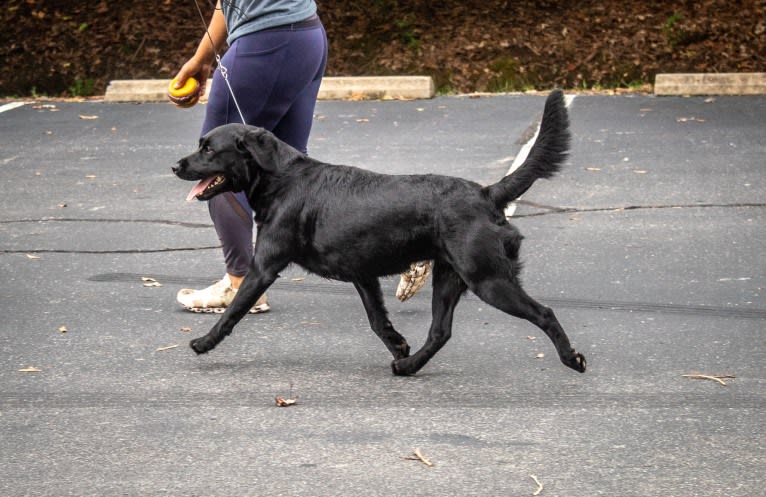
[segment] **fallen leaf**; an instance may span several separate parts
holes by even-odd
[[[691,116],[693,117],[680,117],[675,120],[679,123],[694,122],[704,123],[706,119],[702,118],[698,118]]]
[[[156,279],[149,277],[143,277],[140,279],[144,282],[143,286],[146,287],[160,287],[163,285],[156,280]]]
[[[37,255],[33,254],[26,254],[26,256],[28,259],[37,260],[41,259],[41,257]]]
[[[368,123],[369,121],[369,119],[365,118],[361,118],[356,120],[357,123]]]
[[[62,326],[58,328],[58,331],[61,333],[67,333],[69,331],[67,327],[66,326]]]
[[[716,100],[716,98],[712,97],[710,97],[706,99],[705,98],[704,103],[710,104],[715,102]]]
[[[527,336],[526,338],[529,340],[535,340],[536,338],[536,336]]]
[[[88,179],[95,179],[96,177],[96,175],[86,175],[85,178]]]
[[[294,399],[284,399],[286,398],[280,396],[276,396],[275,398],[275,402],[278,407],[288,407],[296,404],[298,400]]]
[[[639,169],[635,169],[632,171],[636,174],[646,174],[647,172],[647,170]]]
[[[19,369],[18,372],[41,372],[42,370],[38,368],[34,367],[26,367],[28,368]]]
[[[59,208],[66,208],[67,206],[67,204],[65,203],[61,203],[56,206]]]
[[[181,327],[180,330],[181,331],[185,333],[189,333],[193,330],[189,327]]]
[[[79,115],[79,118],[82,120],[95,120],[99,118],[99,116],[95,115]]]
[[[535,475],[530,475],[530,476],[538,486],[536,490],[532,495],[535,497],[540,495],[544,488],[544,486],[538,479]]]
[[[535,359],[542,359],[546,356],[545,355],[544,353],[540,353],[535,356]]]
[[[593,172],[597,172],[601,171],[601,168],[593,167],[588,167],[587,166],[586,171]]]
[[[304,281],[306,279],[303,277],[294,277],[296,278],[292,278],[291,281],[296,282]]]
[[[178,347],[180,345],[176,344],[172,344],[174,345],[170,345],[158,348],[157,350],[156,348],[156,352],[159,352],[173,349]]]

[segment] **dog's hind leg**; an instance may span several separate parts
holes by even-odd
[[[469,282],[469,286],[474,293],[487,303],[513,316],[528,320],[543,330],[553,343],[563,364],[579,372],[586,372],[586,361],[583,355],[577,352],[571,347],[569,339],[551,309],[539,303],[526,294],[507,263],[508,272],[498,271],[489,274],[485,273],[485,277],[479,281]]]
[[[360,296],[368,316],[371,328],[383,342],[395,359],[402,359],[409,356],[410,347],[407,343],[405,338],[396,331],[389,319],[384,303],[380,285],[377,278],[373,278],[363,281],[355,281],[354,284]]]
[[[419,370],[441,349],[451,336],[452,322],[455,308],[467,286],[450,265],[438,259],[434,264],[433,271],[432,322],[426,342],[423,347],[410,357],[392,361],[392,372],[397,375],[413,375]]]

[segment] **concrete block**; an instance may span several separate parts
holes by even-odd
[[[654,91],[655,95],[749,95],[766,94],[766,73],[703,73],[699,74],[658,74],[655,80]]]
[[[434,84],[432,78],[427,76],[395,76],[391,77],[327,77],[323,79],[318,98],[326,100],[337,99],[422,99],[432,98],[435,93]],[[107,88],[104,99],[108,102],[162,102],[167,101],[166,94],[169,80],[153,80],[115,80],[110,82]],[[208,80],[206,95],[201,100],[206,100],[212,81]]]
[[[319,93],[319,98],[328,100],[337,99],[349,99],[353,98],[364,99],[429,99],[435,95],[435,88],[432,78],[427,76],[397,76],[377,77],[334,77],[324,78]]]

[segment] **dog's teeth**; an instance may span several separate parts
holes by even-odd
[[[208,190],[214,188],[218,186],[224,182],[225,178],[223,176],[219,176],[205,189]]]

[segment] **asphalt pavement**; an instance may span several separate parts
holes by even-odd
[[[224,275],[220,250],[204,204],[183,201],[191,185],[172,176],[171,165],[195,148],[204,106],[181,111],[165,103],[140,104],[48,102],[28,104],[0,112],[0,306],[0,496],[158,495],[421,496],[762,496],[766,470],[766,355],[764,327],[766,320],[766,97],[671,97],[577,94],[571,104],[572,150],[568,164],[557,178],[537,182],[519,202],[513,220],[523,234],[524,281],[527,292],[553,308],[577,350],[587,355],[589,370],[581,375],[561,366],[549,341],[532,324],[511,318],[468,294],[457,308],[452,341],[414,377],[393,377],[388,353],[371,330],[352,285],[323,280],[292,266],[269,291],[272,312],[247,317],[215,351],[197,358],[186,344],[206,332],[218,318],[184,312],[174,299],[180,287],[203,287]],[[500,95],[480,98],[448,97],[411,101],[320,101],[308,151],[318,159],[391,173],[455,174],[487,185],[504,175],[536,128],[544,95]],[[416,347],[423,343],[430,321],[430,287],[402,305],[393,297],[397,278],[383,280],[392,322]],[[295,406],[276,407],[275,396],[297,399]],[[416,448],[434,465],[411,458]]]

